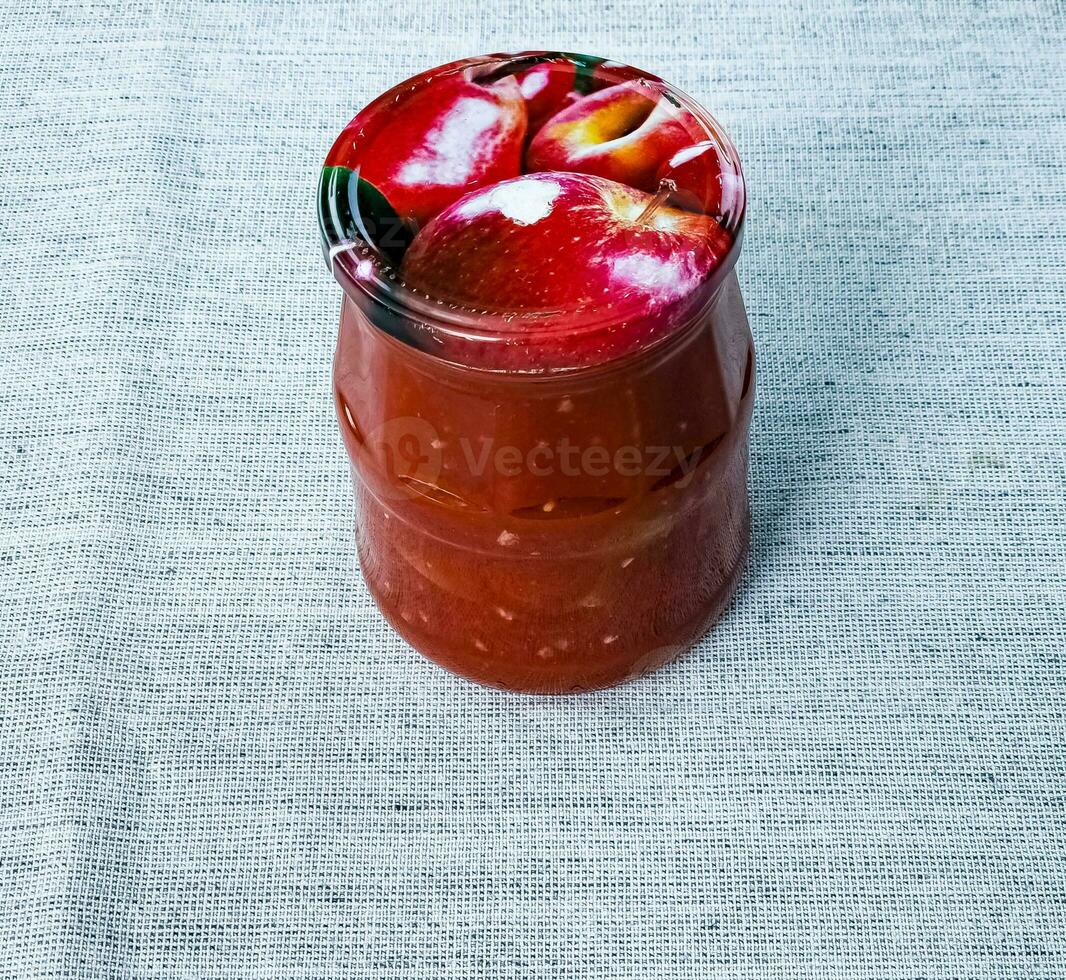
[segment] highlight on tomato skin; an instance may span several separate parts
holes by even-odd
[[[658,182],[671,181],[674,189],[669,198],[676,206],[714,216],[721,216],[724,204],[729,198],[733,188],[727,179],[720,147],[713,141],[702,141],[679,150],[661,164],[656,175]]]
[[[695,119],[655,92],[634,81],[607,88],[586,96],[557,114],[541,127],[525,154],[526,171],[572,171],[600,175],[652,193],[658,188],[657,172],[662,162],[693,142],[693,134],[698,131]]]
[[[580,99],[582,94],[574,87],[577,80],[577,66],[569,62],[540,62],[514,75],[526,105],[529,135],[533,135],[544,121],[550,118],[563,108]]]
[[[525,102],[513,77],[483,84],[460,75],[446,75],[423,87],[387,112],[377,111],[369,119],[357,117],[327,158],[327,165],[350,167],[379,191],[402,218],[420,225],[471,189],[519,175],[527,125]]]
[[[498,344],[471,345],[451,337],[438,338],[441,357],[468,362],[475,355],[480,366],[506,369],[517,359],[527,359],[526,369],[543,369],[616,357],[642,347],[676,315],[679,303],[697,291],[710,269],[728,253],[732,240],[711,217],[671,207],[659,196],[598,176],[568,172],[532,173],[467,194],[422,229],[404,256],[400,271],[406,284],[453,305],[490,311],[554,311],[560,324],[568,316],[573,327],[533,341],[520,335],[526,322],[517,317],[508,323],[508,334],[522,346]],[[630,323],[629,329],[606,333],[580,329],[591,311]]]

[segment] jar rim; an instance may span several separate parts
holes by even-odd
[[[424,327],[430,333],[465,341],[514,343],[516,322],[539,324],[534,333],[543,340],[555,323],[561,331],[574,332],[573,310],[563,327],[558,310],[488,311],[447,303],[404,282],[395,266],[372,240],[358,220],[353,224],[348,201],[348,179],[359,171],[343,167],[323,166],[319,181],[318,216],[324,256],[334,278],[355,303]],[[715,145],[721,159],[733,169],[730,205],[717,221],[730,237],[729,250],[710,268],[708,276],[695,292],[702,293],[701,309],[710,303],[739,257],[746,209],[746,186],[738,152],[722,126],[707,110],[685,93],[656,76],[620,63],[572,53],[527,51],[512,54],[490,54],[458,60],[413,76],[384,92],[358,113],[333,143],[336,148],[360,118],[412,94],[445,75],[464,74],[476,78],[492,73],[495,79],[543,63],[569,61],[581,70],[602,72],[614,85],[624,81],[650,85],[675,105],[691,113]],[[610,309],[598,312],[594,308],[580,311],[580,334],[623,327],[629,318]],[[691,295],[678,301],[696,305]]]

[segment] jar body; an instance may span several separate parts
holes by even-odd
[[[661,348],[604,369],[544,377],[494,373],[455,366],[403,344],[374,326],[350,298],[344,299],[334,371],[335,398],[355,484],[357,545],[364,578],[384,616],[413,647],[447,669],[480,683],[525,692],[566,693],[611,686],[660,666],[685,651],[720,615],[732,596],[749,545],[748,436],[754,393],[754,363],[751,336],[735,276],[730,273],[705,316]]]

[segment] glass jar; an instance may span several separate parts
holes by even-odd
[[[326,254],[344,293],[334,371],[335,403],[355,485],[357,550],[366,584],[386,619],[417,651],[457,674],[481,683],[523,692],[568,693],[615,685],[671,661],[698,639],[722,613],[735,589],[749,545],[748,438],[754,391],[753,343],[733,267],[740,249],[745,194],[735,150],[713,120],[684,96],[655,80],[695,113],[731,167],[731,205],[722,222],[732,238],[729,250],[702,284],[673,309],[670,327],[635,348],[613,353],[612,339],[626,332],[616,313],[586,309],[565,327],[595,340],[585,348],[612,352],[587,364],[553,364],[540,357],[538,370],[522,369],[524,353],[486,360],[469,354],[501,342],[501,316],[510,324],[511,314],[450,307],[405,286],[383,254],[382,227],[369,227],[376,215],[350,189],[351,176],[328,165],[321,187],[320,206]],[[528,53],[464,61],[413,79],[409,86],[444,72],[565,57],[580,66],[579,57]],[[529,344],[546,343],[559,324],[522,335]],[[631,69],[609,66],[624,78],[651,78]]]

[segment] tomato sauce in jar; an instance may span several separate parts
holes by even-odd
[[[320,186],[320,216],[326,257],[345,294],[334,371],[335,398],[356,491],[358,552],[364,578],[384,616],[414,648],[450,670],[483,684],[536,693],[568,693],[614,685],[673,660],[713,624],[733,595],[748,547],[748,436],[754,392],[754,349],[734,271],[744,213],[744,187],[736,152],[714,120],[685,96],[645,72],[581,56],[540,52],[470,59],[417,76],[376,100],[343,131],[327,158]]]

